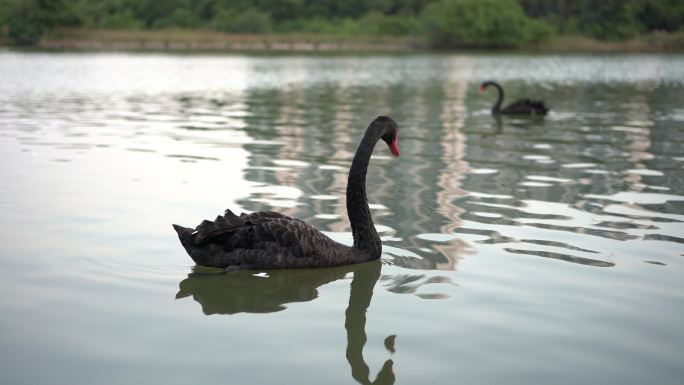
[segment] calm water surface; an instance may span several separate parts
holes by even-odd
[[[16,53],[0,51],[0,292],[0,384],[476,384],[682,384],[684,366],[684,56],[550,56],[500,55],[282,57]],[[392,160],[385,146],[377,146],[368,174],[369,201],[385,247],[381,262],[324,270],[223,273],[194,266],[177,240],[170,223],[192,226],[229,208],[235,211],[274,210],[306,220],[341,242],[351,242],[344,200],[347,171],[362,131],[379,114],[391,115],[399,122],[401,158]],[[545,99],[553,110],[545,120],[493,119],[488,111],[495,94],[479,95],[478,82],[492,78],[503,82],[509,96]]]

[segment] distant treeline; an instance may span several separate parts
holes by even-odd
[[[303,33],[355,36],[422,36],[434,47],[507,47],[542,41],[556,35],[582,35],[603,40],[622,40],[653,31],[680,32],[684,21],[684,0],[250,0],[0,0],[0,35],[15,45],[33,45],[45,34],[56,27],[147,30],[170,29],[214,30],[238,34]]]

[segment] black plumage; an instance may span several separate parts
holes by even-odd
[[[382,250],[381,242],[373,223],[367,200],[365,183],[367,168],[375,143],[381,139],[387,143],[393,155],[399,156],[397,144],[398,128],[394,120],[388,117],[380,116],[369,125],[354,157],[349,173],[347,188],[347,209],[355,245],[350,247],[334,241],[306,222],[271,211],[237,215],[228,210],[213,221],[205,220],[194,229],[173,225],[184,248],[196,263],[203,266],[237,269],[265,269],[329,267],[369,261],[379,258]]]
[[[498,91],[498,97],[491,110],[493,115],[545,115],[549,110],[542,101],[527,99],[521,99],[514,102],[502,109],[501,107],[504,97],[504,93],[502,87],[497,83],[492,81],[488,81],[481,84],[480,91],[483,93],[488,86],[494,86]]]

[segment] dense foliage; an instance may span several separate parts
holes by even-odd
[[[433,44],[446,47],[459,46],[513,46],[517,44],[541,40],[553,32],[553,27],[542,21],[532,19],[528,17],[518,3],[513,0],[441,0],[428,5],[421,14],[421,20],[428,38]]]
[[[210,29],[235,33],[301,32],[343,35],[422,35],[435,45],[448,47],[459,46],[512,46],[542,40],[554,34],[580,34],[601,39],[612,40],[628,38],[652,30],[681,31],[684,18],[684,1],[678,0],[253,0],[0,0],[0,33],[18,45],[33,45],[46,31],[59,26],[116,29]]]
[[[583,34],[589,36],[607,40],[620,39],[632,37],[644,32],[657,30],[670,32],[681,31],[684,24],[684,1],[678,0],[560,0],[553,1],[545,0],[518,0],[525,10],[527,14],[533,17],[540,17],[556,24],[560,33]]]

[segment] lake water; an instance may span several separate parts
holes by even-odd
[[[684,55],[565,55],[267,56],[98,53],[39,53],[2,51],[0,57],[0,314],[0,384],[581,384],[682,384],[684,369]],[[401,157],[393,160],[385,145],[377,145],[368,173],[369,200],[384,246],[381,262],[332,269],[230,273],[193,266],[170,224],[192,226],[229,208],[235,211],[274,210],[309,221],[338,241],[351,242],[344,200],[347,170],[364,129],[378,115],[390,115],[399,123]],[[478,93],[480,81],[500,80],[509,96],[544,99],[553,111],[544,119],[493,119],[489,113],[495,92]]]

